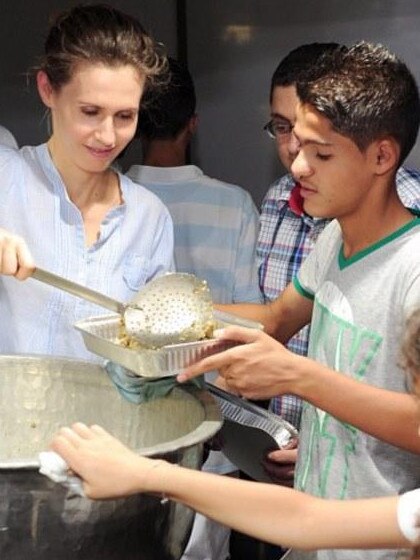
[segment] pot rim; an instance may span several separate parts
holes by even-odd
[[[151,457],[157,455],[162,455],[170,453],[200,444],[214,436],[219,430],[223,423],[223,418],[219,406],[214,398],[208,391],[192,386],[180,386],[174,390],[187,392],[197,399],[203,407],[204,411],[204,419],[194,430],[180,437],[170,441],[151,446],[132,449],[138,454]],[[39,354],[2,354],[0,357],[0,362],[6,360],[17,360],[24,358],[30,361],[40,361],[44,360],[74,363],[80,363],[102,369],[107,377],[108,377],[104,368],[101,364],[85,360],[62,356],[55,356]],[[4,461],[0,460],[0,470],[8,470],[13,469],[18,470],[39,469],[40,466],[38,458],[31,457],[31,458],[15,460],[12,459]],[[41,449],[38,451],[45,451]]]

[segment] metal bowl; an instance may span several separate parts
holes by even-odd
[[[132,560],[175,560],[181,557],[191,529],[193,514],[188,508],[171,502],[161,503],[160,497],[145,495],[134,496],[126,499],[97,502],[74,495],[38,473],[38,452],[48,448],[48,443],[59,427],[77,421],[100,424],[140,453],[165,459],[195,469],[200,468],[202,459],[202,443],[217,432],[222,423],[218,406],[207,392],[194,389],[177,388],[167,397],[139,405],[129,403],[118,394],[104,370],[98,365],[70,359],[39,356],[0,356],[0,558],[11,560],[26,558],[33,560]]]

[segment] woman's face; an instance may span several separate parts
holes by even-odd
[[[136,68],[130,65],[112,67],[97,63],[80,62],[75,66],[71,80],[57,91],[52,89],[45,73],[40,72],[38,76],[38,87],[42,100],[51,110],[53,131],[49,144],[52,156],[57,166],[75,166],[86,172],[96,173],[104,171],[133,138],[136,128],[140,101],[146,79],[141,76]]]

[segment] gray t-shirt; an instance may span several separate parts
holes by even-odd
[[[398,363],[400,340],[405,317],[420,304],[420,218],[416,218],[393,234],[347,260],[343,257],[341,229],[337,221],[333,221],[325,230],[299,272],[295,285],[300,292],[314,299],[309,348],[309,357],[371,385],[397,392],[407,392],[406,378]],[[306,402],[303,411],[296,481],[296,488],[325,498],[344,499],[398,494],[420,486],[420,457],[374,438],[320,410]],[[319,559],[388,559],[400,557],[395,551],[319,551],[315,557]]]

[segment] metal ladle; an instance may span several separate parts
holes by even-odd
[[[123,319],[126,333],[146,347],[158,348],[167,345],[199,340],[206,337],[214,326],[213,307],[209,289],[206,282],[191,274],[183,273],[169,273],[152,280],[141,289],[133,300],[126,304],[86,287],[40,268],[36,268],[32,274],[33,278],[103,307],[121,315]]]

